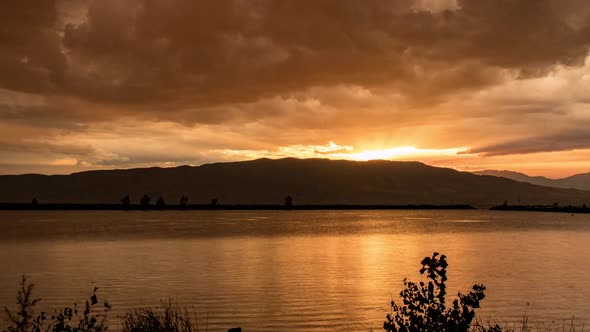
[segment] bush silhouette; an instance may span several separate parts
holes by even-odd
[[[386,331],[393,332],[443,331],[458,332],[468,332],[475,315],[474,309],[479,308],[480,303],[484,298],[485,286],[476,283],[468,294],[460,294],[448,308],[445,301],[446,291],[446,270],[448,266],[445,256],[435,252],[431,257],[425,257],[421,263],[420,274],[426,276],[429,280],[427,284],[423,282],[415,283],[404,279],[404,288],[400,293],[402,300],[400,304],[391,301],[391,314],[388,314],[383,326]],[[486,331],[497,331],[494,327]]]
[[[34,307],[41,299],[32,297],[32,292],[34,287],[33,284],[27,282],[27,278],[22,275],[20,286],[17,292],[17,302],[18,310],[14,313],[5,307],[4,309],[10,323],[13,324],[4,332],[36,331],[40,326],[40,322],[34,318]]]

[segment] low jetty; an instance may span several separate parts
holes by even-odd
[[[116,210],[120,211],[165,210],[465,210],[476,209],[470,205],[368,205],[350,205],[346,204],[314,205],[270,205],[220,204],[216,205],[206,204],[168,205],[163,206],[153,205],[136,205],[132,204],[128,205],[116,204],[54,204],[50,203],[44,204],[18,203],[0,203],[0,210],[40,210],[44,211],[49,210]]]
[[[489,209],[491,210],[510,211],[521,211],[544,212],[549,212],[572,213],[590,213],[590,209],[585,206],[574,206],[542,205],[501,205],[499,206],[495,206]]]

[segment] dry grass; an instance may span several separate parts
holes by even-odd
[[[544,321],[530,322],[528,316],[525,315],[521,321],[516,322],[498,321],[494,320],[485,322],[477,321],[471,330],[475,332],[487,331],[508,332],[581,332],[585,331],[585,323],[582,321],[576,321],[575,317],[558,321]]]
[[[161,332],[201,332],[198,322],[197,316],[194,312],[171,301],[163,302],[159,306],[151,307],[146,307],[129,311],[125,315],[121,317],[123,332],[150,332],[154,331]],[[206,322],[204,331],[207,331]]]

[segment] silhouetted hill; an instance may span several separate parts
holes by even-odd
[[[151,195],[153,205],[159,196],[163,196],[167,202],[177,204],[182,194],[189,196],[189,203],[207,203],[214,197],[219,198],[219,204],[282,204],[287,193],[292,196],[295,204],[470,204],[478,206],[488,206],[520,200],[522,204],[579,204],[590,201],[590,192],[543,187],[492,176],[481,176],[446,168],[433,167],[417,162],[372,161],[362,162],[320,159],[299,159],[288,158],[277,160],[262,159],[250,161],[208,164],[197,167],[152,168],[80,172],[69,175],[30,175],[0,176],[0,202],[30,202],[33,197],[37,197],[41,203],[118,203],[122,196],[130,195],[132,203],[137,203],[143,194]]]
[[[558,179],[550,179],[545,177],[539,176],[532,177],[522,173],[504,170],[500,171],[496,170],[487,170],[483,171],[472,172],[478,175],[485,175],[503,177],[517,181],[530,183],[538,185],[560,188],[570,188],[582,190],[590,190],[590,173],[579,174],[564,178]]]

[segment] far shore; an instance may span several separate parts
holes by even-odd
[[[42,204],[20,203],[0,203],[0,210],[102,210],[131,211],[158,210],[471,210],[476,208],[470,205],[431,205],[427,204],[411,205],[363,205],[341,204],[317,205],[297,205],[247,204],[220,204],[216,205],[206,204],[168,205],[163,206],[151,205],[138,205],[132,204],[128,205],[116,204],[62,204],[52,203]]]

